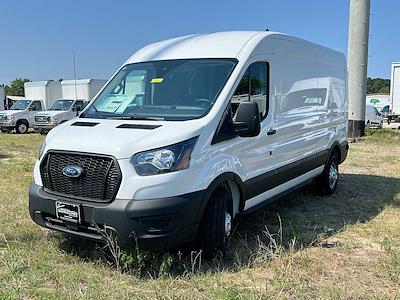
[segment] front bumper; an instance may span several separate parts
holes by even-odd
[[[43,125],[34,124],[33,126],[33,130],[36,132],[48,132],[52,129],[58,125],[56,125],[52,124],[48,125],[49,124]]]
[[[41,123],[34,123],[33,126],[35,131],[40,131],[44,129],[45,130],[50,130],[57,126],[57,124],[51,123],[39,124]]]
[[[116,199],[109,203],[104,203],[81,201],[70,198],[56,196],[47,192],[40,186],[33,183],[29,190],[29,212],[34,222],[44,227],[60,231],[84,238],[106,242],[106,238],[99,229],[104,229],[118,239],[118,244],[129,245],[134,245],[136,237],[138,244],[141,248],[160,249],[173,248],[194,239],[198,232],[202,215],[201,210],[204,192],[200,191],[180,196],[148,200],[134,200]],[[82,222],[78,225],[61,221],[56,218],[55,207],[55,201],[60,201],[73,204],[80,205],[82,213]]]
[[[7,128],[15,128],[15,122],[13,121],[0,121],[0,127]]]

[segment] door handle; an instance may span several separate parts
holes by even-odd
[[[267,133],[267,135],[271,135],[276,134],[277,130],[272,128],[270,128]]]

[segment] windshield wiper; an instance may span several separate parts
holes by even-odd
[[[111,117],[111,119],[120,120],[150,120],[162,121],[166,120],[162,117],[157,117],[143,116],[133,115],[131,116],[123,116]]]

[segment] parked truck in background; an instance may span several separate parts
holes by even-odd
[[[34,116],[37,112],[45,110],[53,104],[56,100],[61,98],[61,83],[57,81],[49,80],[48,81],[28,82],[24,83],[25,100],[18,100],[11,106],[10,110],[0,111],[0,128],[2,132],[10,132],[15,129],[17,133],[26,133],[30,127],[33,127],[34,120]]]
[[[35,131],[44,134],[56,126],[77,116],[79,112],[84,108],[89,101],[93,99],[95,95],[99,92],[106,82],[106,80],[94,79],[81,79],[79,80],[63,80],[61,83],[61,87],[62,99],[58,100],[46,111],[37,113],[34,119],[34,127]]]
[[[63,99],[81,99],[85,101],[91,101],[101,89],[105,84],[108,80],[96,79],[81,79],[77,80],[64,80],[61,82],[61,86]]]
[[[57,101],[46,111],[40,112],[35,114],[34,121],[34,131],[41,134],[45,134],[49,131],[56,126],[69,120],[77,116],[82,109],[87,105],[87,101],[82,100],[62,99]]]
[[[390,100],[389,112],[387,115],[387,122],[389,123],[393,121],[400,121],[400,62],[399,62],[392,63],[391,79]]]

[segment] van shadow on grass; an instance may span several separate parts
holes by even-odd
[[[167,274],[174,276],[199,272],[217,272],[223,269],[234,271],[243,266],[247,266],[255,256],[264,256],[261,260],[270,259],[276,254],[267,251],[277,251],[276,246],[280,249],[280,256],[288,251],[294,239],[297,240],[293,250],[300,250],[306,247],[334,247],[335,245],[327,244],[323,240],[337,233],[346,225],[367,222],[375,217],[387,206],[399,206],[400,200],[396,195],[400,193],[400,178],[355,174],[341,174],[339,185],[336,193],[330,196],[317,196],[313,191],[313,185],[308,186],[258,210],[251,214],[243,216],[235,228],[230,244],[230,249],[225,259],[204,260],[197,252],[191,251],[193,245],[181,250],[168,251],[138,251],[134,248],[121,250],[118,263],[118,270],[145,277],[152,278]],[[61,249],[88,261],[104,262],[115,266],[115,262],[109,252],[100,245],[65,235],[58,235]],[[266,234],[267,229],[270,234]]]

